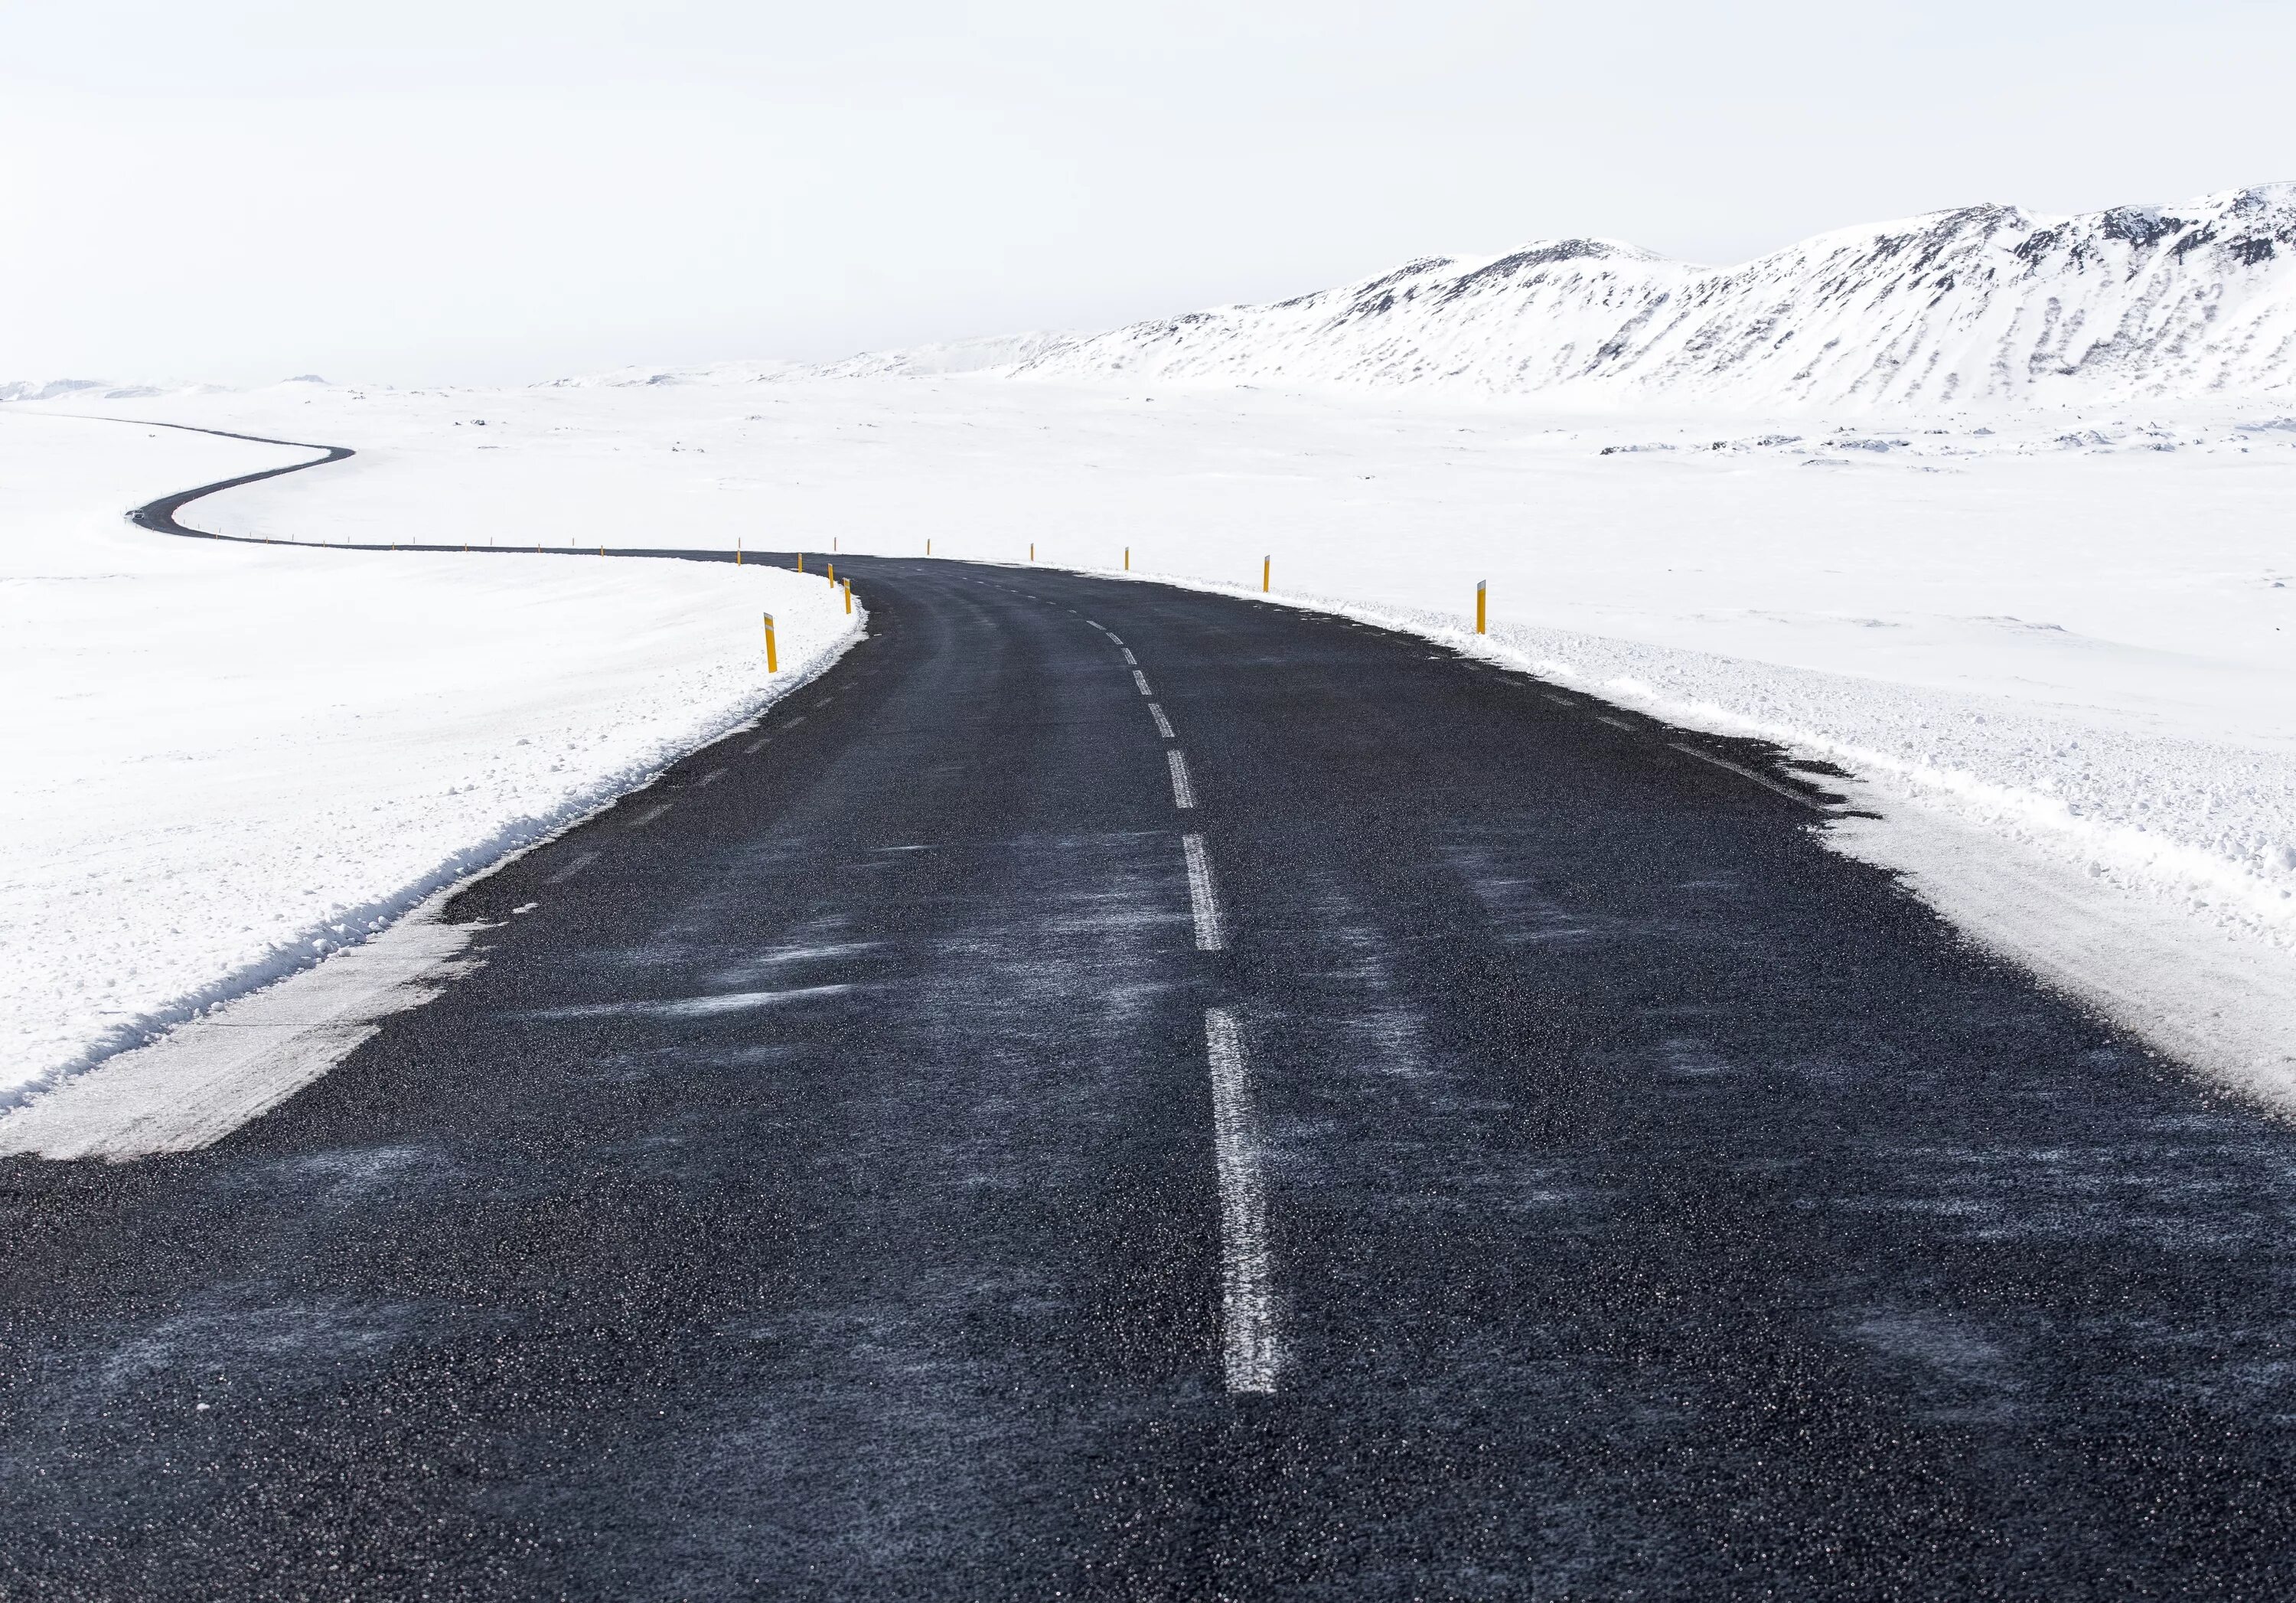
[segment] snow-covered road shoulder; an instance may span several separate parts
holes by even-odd
[[[176,539],[130,526],[122,513],[167,492],[304,459],[308,452],[152,428],[12,412],[0,418],[0,670],[15,691],[0,707],[14,778],[0,796],[0,934],[12,959],[0,982],[0,1108],[26,1099],[209,1008],[367,940],[428,895],[641,785],[687,750],[746,722],[856,638],[861,622],[821,580],[762,566],[526,555],[370,553]],[[782,671],[767,675],[759,619],[775,614]],[[502,526],[502,545],[531,544],[535,530]],[[611,530],[581,529],[589,546]]]

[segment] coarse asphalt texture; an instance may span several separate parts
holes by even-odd
[[[1396,633],[1248,600],[1039,570],[837,557],[868,608],[868,637],[828,675],[615,807],[462,893],[485,964],[283,1106],[204,1152],[126,1163],[0,1162],[0,1597],[144,1598],[2279,1598],[2296,1594],[2296,1139],[1960,940],[1885,875],[1823,848],[1822,793],[1761,749],[1683,733]]]

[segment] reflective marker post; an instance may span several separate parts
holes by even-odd
[[[768,672],[777,672],[777,658],[774,620],[770,612],[763,614],[764,635]]]
[[[852,602],[850,588],[850,582],[849,578],[842,583],[844,607],[845,612],[849,615],[852,611]]]
[[[1480,635],[1487,632],[1487,581],[1479,580],[1476,588],[1476,621],[1475,632]]]
[[[1272,571],[1272,556],[1263,556],[1263,593],[1268,593],[1270,587],[1270,580]]]

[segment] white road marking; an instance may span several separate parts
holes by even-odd
[[[1137,666],[1137,660],[1134,653],[1128,648],[1124,648],[1122,654],[1125,662],[1130,666]]]
[[[1177,749],[1168,749],[1167,754],[1176,808],[1192,810],[1197,804],[1184,755]]]
[[[788,719],[783,728],[792,728],[807,721],[807,715],[800,714]]]
[[[1619,729],[1633,733],[1632,727],[1622,720],[1605,715],[1597,714],[1596,720]]]
[[[598,859],[601,854],[594,851],[583,852],[561,869],[548,876],[545,883],[550,884],[558,884],[567,882],[581,873]]]
[[[665,802],[656,804],[631,820],[627,827],[633,830],[645,826],[669,810],[671,804]]]
[[[723,777],[727,770],[723,768],[719,768],[711,770],[701,777],[696,782],[696,788],[706,786]]]
[[[1576,706],[1575,703],[1566,697],[1550,693],[1541,693],[1546,700],[1560,706],[1570,707]]]
[[[445,925],[438,914],[460,884],[440,892],[376,938],[184,1024],[151,1044],[114,1056],[90,1072],[0,1119],[0,1154],[114,1160],[202,1148],[288,1099],[379,1032],[382,1019],[439,997],[451,982],[480,966],[463,951],[486,925]]]
[[[1161,737],[1168,740],[1177,738],[1176,732],[1158,703],[1152,701],[1149,704],[1149,709],[1156,727]]]
[[[1183,839],[1196,945],[1199,950],[1216,951],[1226,949],[1226,942],[1207,849],[1202,834],[1188,834]]]
[[[873,941],[810,946],[793,946],[769,949],[734,965],[734,972],[743,972],[758,967],[789,963],[806,962],[850,957],[875,949],[881,943]]]
[[[1119,637],[1116,635],[1111,631],[1105,631],[1111,642],[1120,646],[1124,644]]]
[[[843,994],[856,989],[851,984],[837,983],[771,991],[743,991],[681,999],[579,1005],[532,1011],[524,1016],[545,1019],[616,1016],[704,1017],[778,1006],[791,1002]]]
[[[1145,696],[1152,695],[1152,693],[1143,672],[1136,668],[1132,673],[1140,694]]]
[[[767,736],[752,742],[744,747],[744,754],[753,755],[758,753],[769,743],[771,736]]]
[[[1247,1068],[1238,1023],[1229,1008],[1208,1008],[1205,1018],[1213,1105],[1216,1170],[1220,1204],[1224,1369],[1227,1388],[1233,1393],[1273,1393],[1280,1364],[1267,1234],[1266,1206]]]
[[[1084,620],[1093,628],[1104,633],[1108,632],[1105,628],[1095,621],[1087,618]]]
[[[1828,811],[1824,804],[1752,769],[1680,743],[1669,743],[1672,749],[1738,775],[1777,793],[1820,813]]]

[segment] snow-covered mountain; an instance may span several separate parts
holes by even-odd
[[[1272,305],[1229,307],[1054,341],[1003,370],[1042,377],[1456,388],[1495,394],[1571,390],[1751,406],[1862,404],[1932,407],[1974,402],[2280,397],[2296,390],[2296,184],[2276,184],[2168,207],[2129,207],[2054,219],[1988,204],[1827,234],[1742,266],[1717,268],[1661,259],[1627,244],[1587,239],[1541,242],[1493,259],[1423,259],[1369,279]]]

